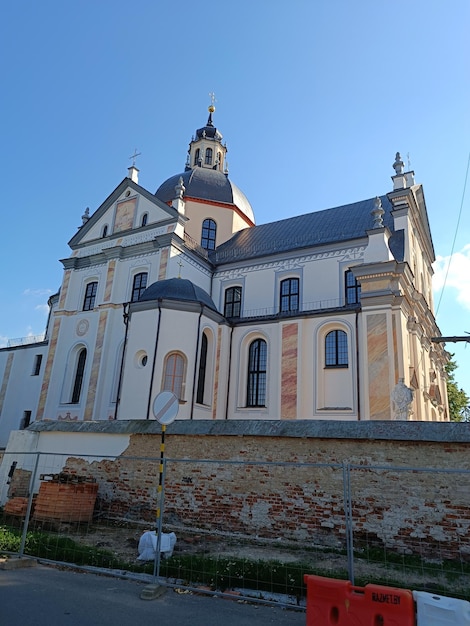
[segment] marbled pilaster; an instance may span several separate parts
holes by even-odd
[[[0,416],[1,416],[7,388],[12,366],[14,354],[10,353],[8,356],[4,373],[3,377],[2,384],[0,391]]]
[[[36,419],[39,420],[43,419],[48,390],[50,382],[53,363],[57,346],[61,320],[60,318],[56,318],[53,325],[52,334],[49,345],[48,355],[42,384]]]
[[[108,311],[100,311],[100,316],[94,352],[93,355],[93,362],[89,381],[86,405],[85,409],[84,420],[91,420],[93,417],[93,411],[95,402],[97,385],[100,370],[102,350],[108,314]]]
[[[390,390],[389,383],[390,367],[388,353],[387,330],[387,321],[386,314],[372,314],[367,316],[367,345],[368,367],[368,378],[370,419],[377,420],[390,420]]]
[[[298,356],[298,323],[284,324],[282,330],[282,350],[281,373],[281,419],[295,419],[297,416],[297,378]]]

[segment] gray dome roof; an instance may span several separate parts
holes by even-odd
[[[152,301],[161,299],[191,302],[197,302],[202,304],[213,310],[217,311],[216,307],[208,293],[200,287],[192,283],[190,280],[178,278],[173,278],[165,280],[158,281],[150,285],[143,293],[139,299],[139,302],[146,301]]]
[[[189,169],[182,173],[174,175],[161,184],[155,194],[157,198],[166,203],[170,203],[176,196],[175,188],[177,185],[180,177],[182,177],[185,188],[185,197],[189,197],[234,205],[254,223],[254,214],[250,203],[242,191],[233,183],[229,179],[226,174],[220,171],[201,167],[194,167],[193,169]]]

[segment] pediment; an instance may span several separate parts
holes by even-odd
[[[135,231],[147,230],[177,220],[178,215],[176,210],[161,201],[154,195],[130,179],[126,177],[99,207],[79,229],[69,243],[72,249],[91,243],[96,244],[99,240],[115,238],[128,235]]]

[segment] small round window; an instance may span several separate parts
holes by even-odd
[[[141,350],[136,353],[134,361],[136,366],[136,367],[141,368],[145,367],[147,365],[148,359],[147,353],[145,351]]]

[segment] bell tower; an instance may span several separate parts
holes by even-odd
[[[209,115],[207,123],[204,127],[197,129],[195,138],[194,135],[189,145],[188,154],[185,169],[187,171],[199,167],[219,171],[228,174],[228,169],[226,163],[226,157],[227,149],[226,144],[222,144],[222,135],[213,124],[212,116],[216,109],[214,104],[215,100],[214,94],[211,92],[211,103],[208,108]]]

